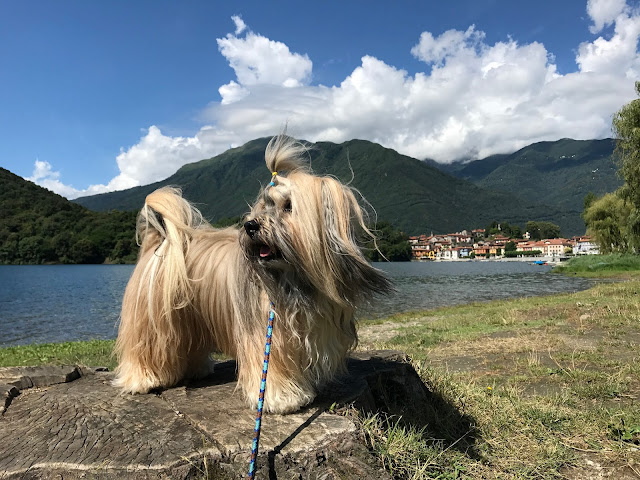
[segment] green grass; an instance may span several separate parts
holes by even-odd
[[[622,272],[640,272],[640,255],[628,254],[608,254],[606,255],[587,255],[575,257],[566,262],[561,264],[554,268],[553,272],[564,273],[588,274],[593,276],[610,275],[617,275]]]
[[[84,342],[73,342],[38,344],[0,348],[0,367],[13,366],[58,365],[78,365],[107,367],[111,370],[115,368],[116,362],[115,358],[112,354],[114,344],[114,340],[93,340]]]
[[[107,367],[110,371],[116,367],[117,361],[113,351],[115,340],[92,340],[85,341],[24,345],[0,348],[0,367],[17,366],[58,365],[79,365],[95,367]],[[220,361],[230,359],[221,353],[213,353],[212,358]]]

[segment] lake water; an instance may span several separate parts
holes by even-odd
[[[396,292],[378,301],[371,312],[366,312],[368,317],[381,317],[404,311],[431,309],[437,307],[464,304],[479,301],[545,295],[564,292],[573,292],[586,289],[594,285],[594,280],[577,277],[550,273],[551,267],[546,265],[533,265],[529,262],[513,261],[504,262],[488,261],[465,261],[461,262],[415,262],[381,263],[375,265],[387,272],[395,285]]]
[[[128,265],[55,265],[51,266],[0,266],[0,346],[78,340],[115,338],[122,294],[134,266]],[[581,278],[550,274],[548,266],[535,266],[525,262],[477,262],[380,263],[375,265],[388,273],[395,285],[397,292],[378,300],[363,316],[378,317],[404,311],[427,309],[447,305],[453,305],[485,300],[539,295],[582,290],[590,287],[594,282]]]

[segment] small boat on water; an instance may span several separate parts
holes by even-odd
[[[543,260],[537,260],[532,263],[534,265],[547,265],[547,262]]]

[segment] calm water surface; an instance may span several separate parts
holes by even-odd
[[[132,265],[53,265],[49,266],[0,266],[0,346],[35,343],[58,342],[72,340],[103,339],[116,338],[120,305],[126,284],[133,269]]]
[[[57,265],[53,266],[0,266],[0,346],[78,340],[115,338],[122,294],[134,266],[128,265]],[[540,295],[587,289],[594,283],[586,279],[549,274],[549,267],[532,265],[522,262],[425,262],[421,263],[380,263],[375,265],[388,273],[395,285],[397,292],[380,299],[363,316],[378,317],[400,312],[495,299]]]
[[[544,265],[533,265],[527,262],[513,261],[507,262],[485,261],[466,261],[462,262],[421,262],[399,263],[379,263],[375,266],[386,271],[392,279],[397,291],[387,297],[380,298],[370,311],[366,312],[367,317],[381,317],[405,311],[430,309],[436,307],[462,304],[481,301],[553,294],[563,292],[573,292],[586,289],[595,284],[593,280],[550,273],[551,267]]]

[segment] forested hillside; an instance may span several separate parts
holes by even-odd
[[[409,234],[430,232],[443,233],[482,226],[496,220],[523,225],[529,220],[548,221],[558,224],[567,235],[584,233],[584,224],[580,216],[580,210],[567,209],[557,206],[549,207],[540,202],[527,201],[511,193],[482,188],[468,181],[454,177],[422,161],[402,155],[393,150],[368,141],[353,140],[340,144],[322,141],[310,146],[309,159],[313,170],[319,173],[333,175],[357,188],[372,206],[379,220],[387,221]],[[146,194],[163,185],[175,185],[181,187],[186,198],[197,204],[207,219],[214,221],[224,217],[239,216],[247,212],[262,185],[269,181],[270,175],[264,163],[264,150],[269,139],[264,138],[249,142],[241,147],[231,149],[215,157],[186,165],[164,181],[127,190],[77,199],[78,203],[98,211],[117,209],[135,210],[141,208]]]
[[[553,142],[539,142],[523,148],[512,154],[504,155],[494,155],[487,158],[466,163],[462,162],[444,165],[429,163],[459,178],[471,181],[479,187],[516,194],[529,201],[549,204],[575,210],[582,210],[584,197],[590,192],[600,196],[614,191],[622,185],[622,180],[617,173],[618,168],[613,157],[615,143],[614,139],[592,140],[582,140],[563,139]]]
[[[62,197],[21,178],[0,167],[0,264],[95,263],[132,263],[136,259],[138,248],[135,242],[135,211],[93,212]],[[409,260],[410,248],[406,236],[385,223],[381,223],[376,228],[380,248],[386,258],[393,261]],[[241,222],[240,217],[222,219],[213,225],[220,228]],[[372,260],[379,259],[372,243],[365,250]]]
[[[135,243],[135,212],[94,212],[34,184],[0,167],[0,264],[84,263],[117,263],[134,261],[137,253],[137,247]]]

